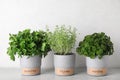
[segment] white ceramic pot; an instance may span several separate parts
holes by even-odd
[[[107,57],[105,56],[101,59],[98,58],[92,59],[88,57],[86,59],[87,72],[89,75],[98,76],[103,76],[107,74],[107,65],[106,60],[107,62]]]
[[[20,59],[21,69],[22,75],[36,75],[40,74],[41,68],[41,57],[39,56],[27,57],[29,56],[24,56]]]
[[[65,76],[72,75],[74,74],[75,62],[75,54],[67,55],[56,55],[55,53],[54,57],[54,61],[55,73],[57,75],[61,75]]]

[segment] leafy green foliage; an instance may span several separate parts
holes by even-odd
[[[53,33],[51,32],[48,33],[49,37],[49,43],[51,48],[56,54],[61,55],[66,55],[71,53],[68,52],[70,52],[75,43],[76,39],[76,34],[75,27],[73,30],[71,27],[67,28],[65,28],[65,25],[61,25],[63,26],[58,27],[60,26],[56,26],[55,31]]]
[[[10,34],[9,40],[10,40],[9,44],[10,46],[8,48],[7,53],[13,61],[15,60],[15,56],[17,53],[18,57],[27,56],[31,57],[32,56],[38,55],[42,57],[43,54],[44,58],[46,56],[48,51],[50,51],[50,46],[49,46],[47,41],[48,37],[46,32],[42,31],[33,31],[32,33],[30,29],[27,29],[23,31],[19,31],[18,34]]]
[[[93,59],[97,57],[100,59],[105,55],[112,55],[114,51],[113,47],[113,43],[111,42],[110,37],[109,38],[106,34],[105,36],[105,33],[101,32],[102,33],[93,33],[95,34],[85,36],[84,40],[79,43],[79,47],[75,50],[81,55],[83,55],[89,57]]]

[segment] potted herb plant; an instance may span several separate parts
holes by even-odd
[[[20,57],[21,70],[23,75],[35,75],[40,74],[41,68],[40,69],[41,65],[41,59],[43,55],[45,57],[46,56],[48,51],[50,51],[50,46],[48,45],[47,38],[48,37],[46,32],[42,31],[43,30],[37,31],[33,31],[32,33],[30,29],[26,29],[22,31],[17,32],[19,33],[17,34],[10,34],[9,41],[10,39],[9,46],[7,52],[8,55],[10,56],[11,60],[15,61],[15,55],[18,55],[19,59]]]
[[[79,43],[79,47],[75,50],[81,55],[83,55],[87,57],[86,60],[87,69],[87,73],[90,75],[97,76],[102,76],[107,74],[107,70],[106,63],[107,56],[105,55],[112,55],[114,51],[113,44],[110,39],[110,37],[109,37],[103,32],[99,33],[93,33],[95,34],[85,36],[84,40]]]
[[[49,35],[49,42],[50,46],[54,53],[54,63],[55,71],[56,75],[63,75],[65,76],[74,74],[75,60],[75,54],[71,52],[71,50],[73,47],[75,43],[76,39],[76,34],[75,29],[70,28],[72,27],[66,28],[65,29],[65,25],[61,25],[63,26],[58,27],[60,26],[56,26],[55,30],[53,31],[55,32],[50,32]]]

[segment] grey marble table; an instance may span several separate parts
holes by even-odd
[[[57,76],[54,74],[54,70],[52,69],[42,69],[41,74],[36,76],[25,76],[21,75],[20,70],[21,69],[6,68],[0,68],[0,80],[120,80],[120,68],[112,68],[108,69],[108,75],[101,77],[95,77],[87,75],[86,72],[85,68],[77,68],[75,72],[76,72],[75,75],[69,76]]]

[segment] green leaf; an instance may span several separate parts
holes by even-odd
[[[18,57],[27,56],[31,57],[32,56],[38,55],[42,57],[43,56],[45,56],[46,53],[51,50],[48,42],[47,41],[47,36],[48,38],[47,32],[42,31],[42,30],[30,32],[32,31],[30,29],[26,29],[22,31],[20,31],[16,34],[8,34],[10,35],[9,40],[9,46],[7,50],[7,54],[10,56],[11,60],[15,61],[13,60],[15,60],[15,56],[17,53]],[[47,47],[45,46],[48,45]],[[45,54],[43,54],[44,52]]]
[[[54,31],[52,32],[48,32],[48,41],[52,50],[56,53],[60,55],[66,55],[70,53],[71,53],[71,49],[74,47],[76,39],[76,32],[74,27],[72,30],[71,26],[68,26],[67,29],[65,25],[59,26],[57,25]]]
[[[83,41],[80,41],[79,44],[78,48],[75,50],[79,53],[77,54],[83,55],[89,57],[93,59],[97,57],[100,59],[104,56],[107,55],[112,55],[114,51],[113,44],[110,39],[111,38],[106,35],[104,34],[106,33],[102,32],[100,33],[94,33],[90,35],[86,35]]]
[[[42,43],[42,46],[41,51],[45,51],[46,43]]]
[[[31,48],[33,48],[35,45],[36,44],[32,42],[29,46]]]

